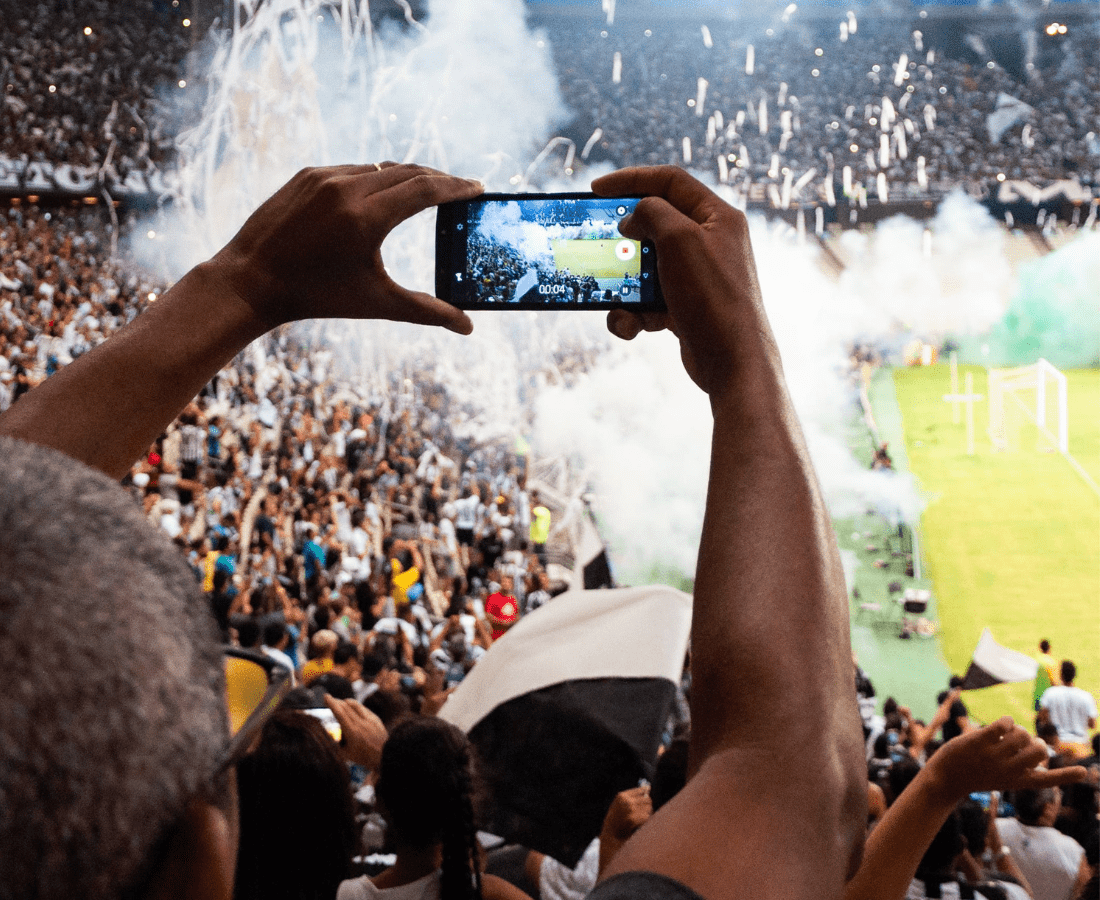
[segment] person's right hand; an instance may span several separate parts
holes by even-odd
[[[629,239],[649,239],[655,243],[658,273],[668,313],[635,314],[621,308],[608,315],[608,327],[615,335],[630,340],[643,330],[671,329],[680,340],[682,360],[691,378],[712,397],[733,383],[737,370],[752,371],[760,361],[773,371],[779,371],[779,355],[764,310],[745,216],[683,170],[672,165],[652,168],[627,168],[594,180],[592,190],[603,197],[646,195],[620,224],[620,232]]]
[[[380,765],[382,749],[387,738],[387,731],[380,718],[355,700],[350,699],[344,700],[325,694],[325,702],[340,724],[342,733],[341,745],[348,759],[370,770],[377,770]]]
[[[210,271],[252,310],[265,329],[303,318],[379,318],[442,326],[460,333],[470,333],[473,325],[463,312],[431,295],[408,290],[394,282],[384,268],[380,249],[384,239],[401,221],[439,203],[472,198],[484,190],[478,182],[452,176],[425,167],[390,163],[303,169],[252,214],[234,238],[208,264]]]

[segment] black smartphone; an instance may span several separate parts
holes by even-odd
[[[651,242],[626,239],[618,233],[618,222],[633,210],[640,198],[607,198],[588,193],[558,194],[485,194],[471,200],[448,203],[438,207],[436,230],[436,295],[465,310],[498,309],[532,310],[553,309],[609,309],[623,307],[640,311],[665,309],[658,282],[655,249]]]

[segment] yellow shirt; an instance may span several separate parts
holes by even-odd
[[[395,559],[391,561],[393,568],[393,574],[391,578],[393,599],[396,604],[408,604],[407,591],[420,580],[419,568],[412,566],[407,570],[403,570],[399,561]]]
[[[548,539],[551,523],[551,512],[544,506],[540,505],[533,508],[532,513],[532,521],[530,527],[530,538],[533,543],[538,544],[545,544]]]
[[[334,666],[334,662],[332,658],[326,657],[322,657],[306,662],[302,670],[302,680],[303,684],[307,685],[317,678],[331,670]]]

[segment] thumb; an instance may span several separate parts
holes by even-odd
[[[450,304],[428,293],[412,291],[392,282],[387,292],[388,298],[380,313],[382,317],[389,319],[427,325],[438,325],[458,334],[467,335],[473,331],[473,323],[465,312]]]

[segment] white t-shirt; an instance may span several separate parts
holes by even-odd
[[[1007,900],[1032,900],[1027,892],[1017,884],[1005,881],[999,881],[998,884],[1005,889]],[[926,900],[925,886],[921,880],[913,879],[906,894],[905,900]],[[942,900],[960,900],[960,890],[958,882],[943,882],[941,886],[941,894]],[[981,898],[980,894],[976,892],[975,897]]]
[[[451,520],[446,518],[442,518],[439,523],[439,534],[442,542],[448,553],[452,556],[456,556],[458,551],[455,527]]]
[[[1051,827],[1025,825],[1012,818],[997,818],[996,823],[1002,843],[1009,848],[1013,858],[1033,890],[1035,900],[1070,900],[1085,850],[1074,840]]]
[[[588,846],[575,868],[569,869],[563,864],[549,856],[544,858],[540,867],[538,883],[540,900],[583,900],[595,886],[599,871],[600,840],[597,836]]]
[[[480,501],[475,494],[454,502],[455,514],[455,528],[473,531],[477,522]]]
[[[284,652],[275,648],[264,645],[261,648],[262,653],[288,669],[290,673],[290,682],[293,687],[296,684],[294,672],[294,666],[290,657]]]
[[[1040,699],[1040,706],[1048,711],[1051,722],[1057,727],[1059,740],[1078,743],[1087,743],[1089,739],[1088,730],[1090,720],[1095,720],[1097,716],[1097,707],[1094,699],[1087,691],[1073,686],[1058,685],[1047,688]]]
[[[441,870],[437,871],[405,885],[384,889],[378,889],[367,876],[343,881],[337,891],[337,900],[441,900]]]

